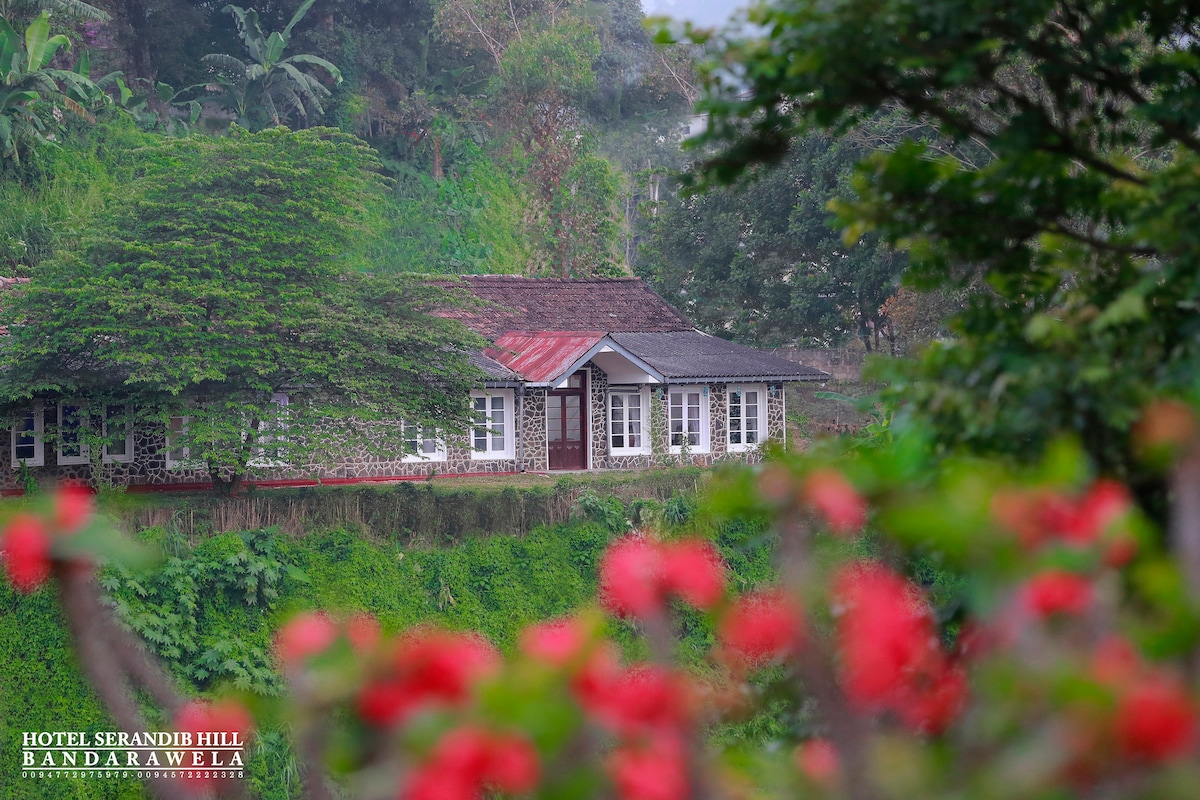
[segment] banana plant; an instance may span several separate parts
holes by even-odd
[[[45,11],[29,23],[23,37],[7,21],[0,17],[0,158],[10,158],[19,163],[22,152],[47,142],[46,129],[48,124],[57,125],[65,111],[90,121],[94,121],[86,107],[102,100],[103,92],[84,72],[48,68],[57,51],[70,49],[70,40],[63,34],[50,35],[49,13]]]
[[[305,0],[282,32],[263,33],[256,10],[226,5],[222,12],[231,14],[235,19],[240,37],[247,49],[249,59],[245,60],[226,54],[209,54],[202,59],[213,71],[215,94],[201,99],[217,103],[235,114],[238,124],[252,130],[297,120],[303,128],[310,117],[324,114],[321,99],[329,97],[331,93],[306,67],[313,66],[322,68],[339,84],[343,79],[335,64],[315,55],[299,54],[284,58],[283,54],[290,40],[292,30],[305,16],[316,0]]]

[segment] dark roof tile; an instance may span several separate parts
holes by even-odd
[[[460,320],[470,329],[494,341],[502,334],[513,331],[552,331],[655,332],[692,330],[692,325],[685,317],[654,292],[639,278],[600,278],[578,279],[537,278],[504,275],[500,276],[462,276],[461,280],[470,293],[489,304],[482,307],[458,308],[443,312],[445,316]]]
[[[729,378],[742,380],[815,381],[829,379],[828,373],[770,354],[692,330],[690,331],[614,333],[612,339],[655,368],[669,380],[688,381]]]

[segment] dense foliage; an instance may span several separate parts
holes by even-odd
[[[0,387],[5,402],[18,405],[44,393],[88,403],[96,414],[102,403],[157,420],[163,432],[171,416],[190,417],[173,446],[183,446],[215,476],[231,469],[235,481],[254,456],[300,465],[332,460],[357,430],[362,441],[375,441],[390,428],[345,426],[332,442],[315,427],[334,415],[361,422],[404,419],[453,428],[467,417],[461,400],[477,379],[465,356],[474,339],[463,327],[429,313],[452,300],[450,295],[408,275],[366,273],[361,262],[370,234],[361,222],[385,186],[373,153],[359,140],[328,128],[292,132],[279,128],[255,134],[234,131],[222,138],[168,139],[141,152],[136,178],[77,248],[40,265],[30,283],[9,294],[1,312],[10,332]],[[285,411],[277,401],[280,393],[292,398]]]
[[[1196,9],[1187,3],[1100,2],[1084,5],[1041,0],[1011,4],[909,4],[778,0],[755,13],[769,34],[760,40],[727,42],[726,61],[708,66],[706,107],[714,112],[709,139],[727,146],[706,161],[705,174],[719,181],[731,179],[753,162],[778,160],[799,131],[839,131],[882,110],[898,109],[936,128],[947,141],[982,154],[981,159],[914,141],[866,160],[856,180],[858,197],[838,208],[850,242],[871,231],[909,252],[912,281],[923,286],[959,286],[978,278],[987,284],[954,326],[955,341],[927,350],[915,368],[895,371],[894,395],[937,432],[941,446],[1033,456],[1059,431],[1074,431],[1107,469],[1129,471],[1129,428],[1141,404],[1156,391],[1184,392],[1194,383],[1200,341],[1194,309],[1197,249],[1190,235],[1198,146],[1194,133],[1195,75],[1200,53],[1195,37]]]

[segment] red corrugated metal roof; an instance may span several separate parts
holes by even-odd
[[[484,350],[486,355],[520,374],[525,381],[532,383],[545,383],[562,377],[567,370],[606,336],[606,332],[588,331],[543,331],[533,332],[513,331],[500,336],[493,346]]]

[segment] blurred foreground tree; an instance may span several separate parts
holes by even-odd
[[[1125,473],[1130,467],[1128,431],[1140,405],[1155,391],[1185,391],[1194,385],[1200,356],[1200,317],[1195,306],[1200,276],[1200,242],[1194,236],[1194,197],[1200,185],[1200,139],[1197,134],[1200,11],[1186,2],[1094,2],[936,3],[776,0],[751,13],[766,37],[725,41],[720,60],[706,65],[704,108],[713,114],[705,142],[724,146],[699,169],[704,181],[726,182],[741,177],[752,163],[781,160],[798,133],[844,130],[880,111],[897,109],[936,129],[945,140],[984,154],[967,159],[919,140],[866,159],[855,181],[858,197],[837,207],[850,245],[870,232],[909,252],[909,281],[916,287],[960,287],[980,277],[989,291],[976,293],[953,327],[953,340],[926,348],[916,365],[891,372],[893,393],[932,426],[940,446],[1034,457],[1060,431],[1075,431],[1103,467]]]

